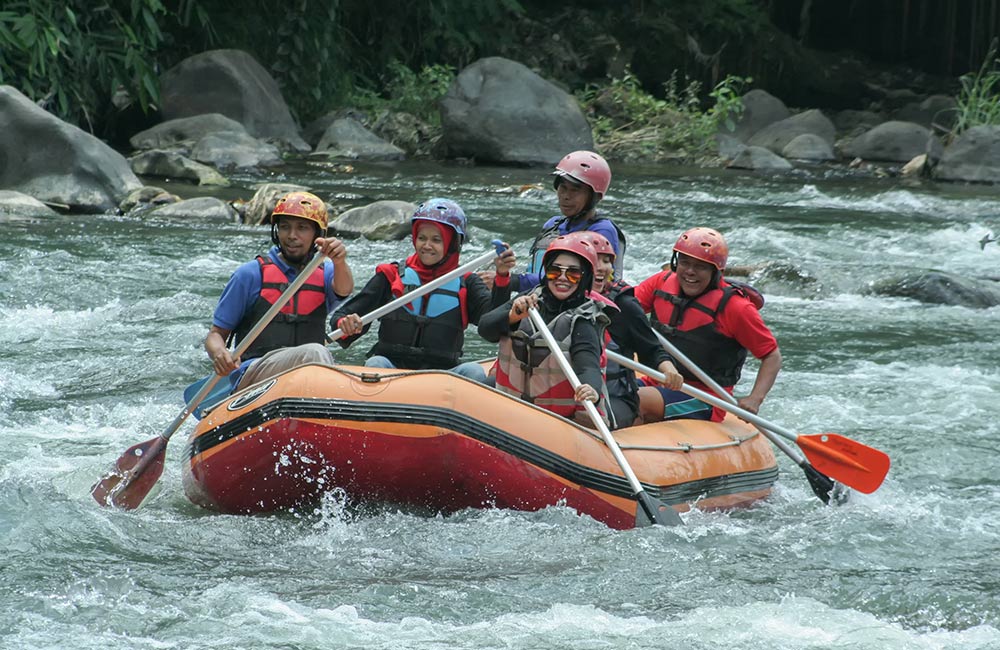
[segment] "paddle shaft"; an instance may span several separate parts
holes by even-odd
[[[592,402],[583,400],[583,406],[624,474],[641,508],[651,508],[655,511],[646,512],[651,521],[655,522],[678,525],[683,523],[676,511],[663,503],[660,515],[655,510],[658,505],[645,491],[613,436]],[[580,380],[542,317],[534,307],[530,307],[528,313],[535,328],[543,337],[546,343],[574,390],[581,385]]]
[[[393,300],[361,317],[362,324],[368,324],[382,317],[422,296],[427,294],[459,277],[476,269],[500,254],[506,249],[499,240],[492,240],[495,251],[489,251],[461,266]],[[335,341],[344,335],[339,328],[327,336],[329,339]]]
[[[653,328],[654,334],[667,352],[675,359],[681,362],[686,368],[697,376],[701,382],[710,387],[717,396],[725,400],[734,406],[738,404],[736,398],[728,392],[702,369],[660,333]],[[766,428],[758,426],[758,430],[776,446],[800,466],[808,465],[807,459],[795,449]]]
[[[798,439],[798,434],[773,423],[751,412],[730,403],[711,394],[684,383],[680,390],[686,394],[731,413],[759,427],[765,428],[784,437],[794,441]],[[623,366],[643,373],[659,382],[664,382],[666,378],[662,373],[612,351],[608,350],[607,357]]]

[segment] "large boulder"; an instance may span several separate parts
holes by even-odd
[[[309,145],[303,140],[275,79],[247,52],[239,50],[212,50],[189,57],[161,76],[161,112],[167,120],[209,113],[220,113],[242,124],[250,134],[256,137],[276,141],[285,148],[301,152],[310,151]]]
[[[765,127],[790,117],[791,113],[783,102],[766,91],[759,89],[754,89],[745,94],[742,99],[743,110],[733,132],[729,134],[743,142]],[[720,127],[720,132],[726,133],[725,129]]]
[[[892,114],[892,120],[917,123],[930,129],[938,128],[942,131],[950,131],[958,116],[957,102],[953,97],[946,95],[931,95],[919,103],[913,102],[905,105]]]
[[[888,121],[864,133],[845,146],[845,150],[850,156],[873,161],[906,162],[921,154],[928,154],[934,161],[942,156],[942,147],[939,141],[930,130],[916,123],[895,121]]]
[[[7,190],[0,190],[0,223],[11,217],[20,218],[57,217],[58,213],[43,203],[32,197],[19,192]]]
[[[411,232],[410,219],[418,206],[408,202],[393,200],[381,200],[367,205],[348,209],[329,223],[330,231],[339,236],[346,237],[364,237],[370,240],[404,240]]]
[[[189,148],[202,138],[210,134],[225,132],[231,132],[247,134],[245,127],[237,121],[230,119],[219,113],[209,113],[190,117],[168,120],[136,134],[130,138],[130,144],[134,149],[141,150],[173,148],[180,146]]]
[[[216,169],[190,159],[174,151],[152,150],[142,152],[128,159],[134,172],[139,175],[175,179],[195,180],[200,185],[229,186],[229,181],[219,173]]]
[[[769,172],[781,172],[791,170],[794,166],[783,158],[773,153],[767,148],[755,146],[748,146],[738,153],[726,166],[727,168]]]
[[[0,189],[15,190],[47,203],[64,205],[73,210],[94,213],[115,210],[122,199],[142,184],[133,172],[125,158],[99,139],[63,121],[44,110],[11,86],[0,86]]]
[[[356,160],[401,160],[405,158],[405,152],[401,149],[377,136],[353,118],[348,117],[335,119],[326,130],[316,147],[316,153],[323,153],[332,158]]]
[[[787,145],[799,135],[812,134],[820,137],[832,146],[835,140],[836,130],[832,122],[819,109],[811,109],[771,124],[758,131],[746,141],[748,145],[764,147],[779,155]]]
[[[884,280],[877,283],[871,287],[871,292],[880,295],[911,298],[925,303],[968,307],[973,308],[989,308],[1000,304],[1000,283],[987,280],[974,280],[939,271],[928,271]]]
[[[950,145],[946,148],[939,164],[934,170],[934,177],[942,180],[976,182],[1000,183],[1000,126],[976,126],[965,131]]]
[[[554,164],[570,151],[593,148],[592,130],[575,98],[517,62],[499,57],[488,57],[475,62],[462,70],[453,82],[441,103],[442,135],[440,146],[445,156],[473,158],[478,161],[506,164]]]
[[[241,169],[282,165],[284,161],[277,147],[269,143],[250,136],[246,133],[230,132],[220,132],[207,135],[199,140],[191,150],[190,157],[199,162],[222,168],[234,168]]]

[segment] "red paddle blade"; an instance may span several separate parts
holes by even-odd
[[[91,494],[100,505],[130,510],[138,508],[153,486],[162,474],[167,440],[160,436],[129,448],[117,460],[113,469],[92,487]]]
[[[810,462],[817,470],[858,491],[865,493],[871,493],[878,489],[887,475],[891,462],[887,454],[879,450],[834,433],[799,435],[796,442],[803,451]]]

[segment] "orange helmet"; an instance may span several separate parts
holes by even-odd
[[[325,234],[328,226],[328,214],[325,202],[313,194],[306,192],[296,191],[288,194],[280,199],[272,212],[270,220],[272,224],[276,224],[278,216],[290,216],[302,218],[315,222],[319,227],[321,236]]]
[[[679,238],[673,248],[675,260],[677,252],[714,265],[720,272],[724,271],[728,257],[728,246],[722,235],[716,230],[705,227],[695,227],[684,232]],[[675,261],[671,264],[675,267]]]

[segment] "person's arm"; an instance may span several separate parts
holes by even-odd
[[[756,414],[762,403],[773,386],[782,364],[782,358],[778,344],[773,334],[764,322],[757,308],[746,298],[735,295],[721,314],[720,332],[728,336],[732,336],[754,356],[760,360],[760,367],[753,387],[748,395],[737,400],[737,405]]]
[[[737,400],[737,405],[742,408],[755,414],[759,412],[759,408],[774,384],[782,364],[782,359],[779,347],[775,349],[760,359],[760,367],[750,394]]]
[[[516,263],[516,256],[512,248],[505,243],[503,244],[508,248],[495,260],[496,273],[492,279],[492,283],[488,285],[491,293],[490,308],[495,308],[507,302],[511,297],[514,287],[511,274]]]
[[[466,278],[466,297],[467,319],[469,324],[478,325],[482,316],[489,312],[489,311],[496,306],[492,304],[492,292],[488,290],[483,280],[476,273],[471,273]]]
[[[354,282],[353,275],[347,260],[347,249],[343,242],[334,236],[327,238],[317,238],[315,243],[321,253],[333,261],[334,268],[332,286],[334,292],[340,299],[346,299],[354,290]]]
[[[480,318],[477,331],[481,338],[491,343],[495,343],[499,342],[502,336],[509,335],[511,331],[511,327],[509,321],[509,313],[512,309],[513,299],[496,308],[489,311]]]
[[[538,295],[530,293],[519,296],[484,315],[479,322],[478,333],[486,341],[496,343],[504,336],[509,336],[522,320],[529,318],[529,308],[538,306]]]
[[[351,333],[335,341],[345,349],[370,329],[371,323],[361,326],[360,318],[381,306],[386,304],[393,299],[390,282],[382,273],[376,273],[366,284],[362,290],[336,310],[331,318],[331,328],[340,329]]]
[[[224,375],[237,369],[240,365],[242,359],[233,356],[226,346],[230,336],[253,307],[253,296],[260,294],[260,268],[257,260],[243,264],[236,269],[224,288],[214,311],[210,330],[203,343],[204,348],[212,363],[217,374]]]
[[[227,347],[226,342],[231,334],[231,330],[225,329],[213,324],[204,341],[204,347],[212,363],[215,373],[224,376],[239,368],[241,361],[240,357],[233,357]]]
[[[600,366],[600,357],[603,347],[597,328],[591,321],[578,319],[574,324],[570,342],[569,357],[570,362],[581,383],[590,386],[599,398],[604,381]]]

